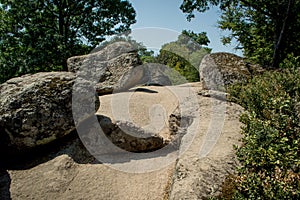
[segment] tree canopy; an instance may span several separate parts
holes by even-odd
[[[205,32],[197,33],[190,31],[183,30],[176,41],[168,43],[163,45],[157,58],[157,62],[164,64],[176,70],[189,81],[194,82],[199,80],[199,71],[198,71],[200,63],[202,59],[206,54],[210,53],[211,49],[203,46],[208,45],[209,41],[210,42]]]
[[[186,19],[191,20],[194,16],[195,18],[194,11],[205,12],[213,6],[218,6],[221,11],[221,18],[219,21],[219,28],[226,30],[230,30],[231,34],[227,37],[223,37],[223,42],[230,42],[234,37],[240,44],[239,48],[243,48],[245,56],[252,59],[265,66],[271,66],[274,68],[278,68],[281,62],[290,55],[299,56],[300,54],[300,14],[299,10],[300,4],[300,0],[261,0],[257,1],[247,0],[222,0],[218,1],[214,0],[184,0],[180,8],[183,12],[188,14]]]
[[[130,25],[135,23],[135,11],[132,6],[128,1],[120,0],[103,0],[99,1],[95,0],[0,0],[0,10],[1,14],[0,29],[0,83],[12,76],[40,71],[61,70],[66,70],[66,59],[70,56],[87,53],[96,46],[99,42],[103,41],[105,36],[123,32],[130,29]]]

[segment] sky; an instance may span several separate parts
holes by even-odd
[[[227,34],[217,27],[217,21],[219,18],[220,13],[216,7],[204,13],[195,13],[196,17],[189,23],[186,19],[186,15],[179,8],[183,0],[128,0],[133,6],[136,11],[137,16],[136,17],[137,23],[131,26],[133,33],[132,35],[134,39],[144,43],[149,49],[158,50],[162,44],[172,41],[175,41],[178,35],[183,30],[190,30],[197,33],[202,32],[207,32],[207,35],[210,41],[208,47],[212,48],[212,52],[230,52],[241,56],[243,52],[234,50],[236,44],[224,46],[221,42],[221,37]]]

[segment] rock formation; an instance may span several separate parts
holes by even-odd
[[[247,62],[242,58],[236,55],[229,53],[213,53],[205,56],[201,62],[199,70],[200,74],[200,78],[204,85],[205,89],[225,91],[225,88],[229,85],[238,82],[243,82],[253,76],[263,72],[263,69],[257,65],[254,65]]]
[[[107,124],[108,119],[104,119],[107,117],[102,116],[98,116],[99,122],[105,130],[104,132],[111,142],[118,147],[124,150],[132,152],[150,152],[161,148],[165,146],[168,141],[164,140],[164,138],[158,134],[145,130],[137,126],[132,123],[124,121],[119,121],[115,124],[111,122],[111,124]],[[106,121],[106,124],[104,125],[103,121]]]
[[[8,148],[10,152],[22,152],[40,145],[44,145],[64,136],[75,130],[75,127],[72,114],[72,89],[76,77],[74,73],[68,72],[47,72],[31,75],[27,75],[9,80],[0,86],[0,138],[1,148]],[[92,103],[96,102],[95,106],[97,110],[99,106],[99,98],[86,99],[86,96],[81,96],[81,101],[88,101]],[[76,88],[83,91],[86,89],[80,86]],[[91,115],[96,112],[84,113],[87,115]],[[83,80],[82,82],[89,84],[88,82]]]
[[[156,89],[151,91],[151,87],[141,87],[136,90],[131,90],[125,93],[119,93],[102,96],[100,97],[101,105],[97,113],[98,119],[103,130],[112,143],[125,150],[132,152],[150,152],[161,148],[173,142],[177,138],[178,126],[176,131],[174,127],[178,119],[174,119],[170,122],[170,116],[176,108],[177,104],[177,100],[172,92],[163,87],[153,87]],[[160,94],[164,93],[167,98],[162,98]]]
[[[120,82],[120,79],[128,74],[129,71],[135,67],[142,64],[137,53],[129,43],[125,42],[117,42],[107,46],[103,49],[93,53],[86,55],[81,56],[77,56],[69,58],[67,62],[69,71],[79,74],[87,79],[96,81],[96,90],[99,95],[108,94],[112,93],[113,91],[121,88],[125,90],[135,86],[137,83],[133,80],[129,83]],[[135,75],[136,80],[142,79],[143,73],[139,73]]]
[[[189,86],[188,85],[165,87],[143,87],[145,91],[136,91],[130,96],[129,105],[130,116],[135,126],[148,130],[152,130],[156,127],[163,132],[164,128],[160,128],[161,122],[169,127],[171,135],[177,134],[181,129],[184,135],[188,129],[190,132],[193,125],[199,123],[194,129],[195,133],[194,137],[183,138],[183,145],[189,144],[186,149],[182,148],[182,143],[180,143],[180,156],[168,161],[169,153],[156,155],[156,151],[143,154],[143,142],[134,147],[139,147],[142,152],[133,154],[133,158],[128,157],[124,154],[110,152],[109,157],[117,159],[113,162],[118,167],[131,170],[136,173],[125,172],[108,164],[101,164],[87,152],[78,139],[71,140],[66,144],[62,143],[60,148],[50,153],[45,153],[43,158],[28,164],[23,164],[17,169],[7,167],[2,177],[3,193],[14,199],[123,199],[127,200],[134,199],[162,199],[203,199],[209,196],[219,194],[223,183],[228,174],[235,173],[235,169],[238,164],[235,158],[235,154],[232,145],[238,145],[241,137],[240,130],[239,114],[242,112],[242,108],[235,104],[209,97],[197,95],[198,109],[196,104],[186,101],[187,112],[179,112],[177,108],[178,104],[178,97],[167,90],[184,92],[192,88],[197,93],[202,90],[201,84],[195,83]],[[116,118],[120,118],[125,104],[120,105],[118,100],[124,102],[122,98],[129,92],[103,96],[99,98],[101,102],[98,114],[105,113],[111,117],[99,119],[101,127],[108,132],[118,123]],[[212,124],[213,118],[223,113],[214,113],[213,107],[222,107],[226,107],[223,127],[220,136],[217,140],[210,153],[204,157],[200,157],[199,152],[208,136],[208,130],[211,126],[215,126],[219,124]],[[111,140],[121,148],[136,151],[125,141],[120,141],[124,135],[115,135]],[[188,113],[199,109],[200,115],[193,116]],[[157,118],[151,119],[148,114],[152,112],[156,113]],[[112,111],[110,106],[119,105],[119,107],[115,107],[117,114]],[[162,117],[159,111],[164,110],[166,118]],[[118,102],[108,104],[112,99]],[[159,101],[162,107],[156,106]],[[157,122],[159,127],[152,125]],[[163,134],[159,137],[167,138]],[[151,166],[153,170],[146,170]],[[146,91],[157,91],[152,93]],[[149,113],[144,111],[150,109]],[[144,155],[143,159],[138,157]],[[27,184],[33,182],[37,184]],[[126,124],[125,128],[130,125]]]
[[[170,79],[168,74],[171,69],[170,68],[158,63],[145,63],[147,64],[140,65],[136,67],[129,71],[128,75],[121,78],[120,82],[124,83],[124,84],[132,82],[133,78],[134,79],[136,80],[134,81],[136,85],[148,85],[167,86],[172,85],[172,83]],[[142,77],[136,75],[141,74],[142,74]]]
[[[99,95],[109,94],[116,92],[125,91],[137,85],[171,85],[171,81],[166,73],[166,67],[159,64],[146,64],[142,65],[142,63],[137,52],[133,49],[129,43],[123,42],[116,42],[96,52],[87,55],[68,58],[68,68],[70,72],[78,73],[86,79],[90,80],[94,80],[97,82],[96,89]]]
[[[243,110],[240,106],[227,102],[223,91],[208,91],[203,89],[223,90],[220,86],[226,86],[236,81],[242,81],[255,73],[235,56],[221,53],[207,56],[200,67],[202,82],[173,86],[144,86],[148,85],[169,85],[168,73],[162,66],[149,64],[143,66],[135,59],[137,55],[129,44],[116,43],[90,55],[70,58],[68,62],[70,72],[40,73],[9,80],[0,86],[0,144],[20,151],[49,143],[72,132],[75,128],[73,118],[74,114],[79,116],[75,121],[79,137],[75,136],[61,143],[50,151],[43,152],[38,156],[32,151],[28,160],[7,165],[0,173],[0,199],[126,199],[162,199],[203,199],[220,194],[223,183],[228,175],[236,173],[237,162],[233,145],[239,145],[241,137],[239,117]],[[90,151],[90,145],[105,147],[110,145],[116,148],[106,148],[107,152]],[[100,96],[95,103],[91,96],[96,83],[99,94],[113,93]],[[102,103],[95,116],[88,104],[99,107],[99,98]],[[227,58],[239,66],[228,64],[220,65]],[[88,124],[90,117],[98,120],[96,125]],[[105,136],[100,138],[97,131],[101,127]],[[71,96],[75,89],[78,95]],[[113,92],[129,89],[125,92]],[[81,103],[88,101],[87,105]],[[121,68],[125,64],[125,70]],[[221,71],[221,75],[215,74]]]
[[[106,62],[118,57],[124,54],[131,53],[136,53],[136,50],[130,43],[126,42],[116,42],[112,44],[111,44],[100,50],[94,51],[91,52],[91,54],[79,56],[72,57],[68,59],[67,64],[68,62],[68,70],[75,73],[78,72],[86,60],[90,60],[94,61],[96,65],[102,62]],[[136,60],[132,61],[140,63],[140,61]]]

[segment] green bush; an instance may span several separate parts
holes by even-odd
[[[247,111],[241,117],[241,121],[244,125],[242,129],[243,139],[243,146],[237,149],[237,156],[242,165],[239,171],[239,175],[235,181],[235,192],[232,198],[235,199],[300,199],[300,175],[299,171],[300,163],[300,121],[299,117],[300,113],[300,70],[294,66],[299,62],[294,58],[294,62],[285,61],[284,65],[285,69],[274,71],[268,71],[261,76],[255,77],[246,84],[232,86],[229,90],[236,102],[244,107]]]
[[[179,72],[187,81],[192,82],[196,82],[200,80],[199,76],[199,72],[196,67],[195,67],[188,61],[184,58],[174,53],[167,50],[165,50],[161,49],[157,59],[158,63],[160,63],[169,67]]]

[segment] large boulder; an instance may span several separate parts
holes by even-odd
[[[68,70],[75,73],[83,69],[81,69],[87,60],[91,60],[97,63],[106,62],[113,59],[118,57],[124,54],[133,53],[137,53],[136,49],[129,43],[127,42],[116,42],[109,45],[102,49],[96,49],[89,54],[85,55],[77,56],[72,57],[67,60]]]
[[[96,89],[99,95],[108,94],[113,93],[114,90],[124,89],[128,89],[135,86],[137,84],[135,80],[138,82],[143,77],[143,73],[140,71],[135,75],[135,79],[130,81],[125,83],[120,81],[121,78],[128,75],[129,71],[135,67],[142,64],[137,52],[132,46],[132,45],[126,42],[116,42],[102,49],[87,55],[71,57],[67,60],[68,66],[68,70],[75,73],[79,74],[86,79],[92,80],[97,82]]]
[[[119,81],[122,86],[122,87],[117,89],[116,91],[129,88],[138,85],[144,85],[168,86],[172,85],[172,83],[169,76],[170,76],[171,70],[170,68],[164,65],[157,63],[147,63],[133,68],[121,77],[120,81]]]
[[[143,66],[137,52],[130,43],[124,42],[116,42],[88,55],[78,56],[72,57],[68,59],[68,70],[71,72],[77,73],[79,76],[92,81],[96,83],[96,90],[99,95],[109,94],[118,92],[125,91],[138,85],[171,85],[172,83],[168,75],[169,70],[166,66],[156,63],[144,64]]]
[[[257,65],[251,64],[241,57],[230,53],[213,53],[205,56],[201,62],[199,71],[200,73],[200,80],[204,83],[204,89],[225,91],[225,89],[228,85],[239,82],[243,82],[255,75],[263,72],[263,69]]]
[[[70,133],[75,130],[75,126],[72,114],[72,92],[76,77],[74,73],[68,72],[45,72],[32,75],[27,75],[20,77],[11,79],[1,85],[0,86],[0,147],[6,149],[13,153],[17,153],[26,151],[35,147],[47,144]],[[93,99],[83,99],[87,96],[82,96],[80,100],[85,100],[95,104],[96,110],[100,105],[99,98]],[[78,86],[77,89],[85,92],[86,88]],[[87,116],[95,113],[87,113]],[[82,80],[83,83],[88,81]]]

